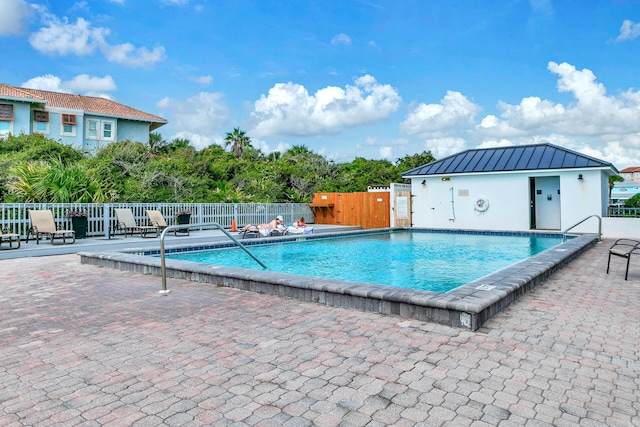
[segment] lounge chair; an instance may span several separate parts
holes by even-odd
[[[640,241],[628,239],[619,239],[614,242],[614,244],[610,247],[609,252],[607,268],[607,275],[609,272],[611,257],[612,255],[624,258],[628,259],[627,260],[625,275],[625,280],[629,279],[628,278],[628,274],[631,255],[635,253],[640,255]]]
[[[2,242],[8,242],[10,246],[6,249],[16,249],[20,248],[20,235],[18,234],[12,233],[8,233],[8,229],[2,230],[0,228],[0,247],[2,244]],[[17,243],[17,247],[13,247],[13,243]]]
[[[119,230],[123,230],[126,238],[128,231],[133,236],[134,232],[139,232],[142,238],[153,237],[158,237],[159,233],[159,227],[154,225],[150,226],[141,226],[137,224],[131,208],[113,208],[117,219],[117,223],[115,231]],[[153,235],[147,235],[153,232]]]
[[[165,219],[160,211],[156,210],[146,210],[147,215],[149,218],[151,225],[157,227],[161,231],[168,227],[168,225]]]
[[[151,225],[158,227],[159,233],[163,230],[168,227],[168,224],[160,211],[156,210],[145,210],[149,218]],[[174,237],[178,233],[185,233],[188,235],[190,234],[189,229],[185,228],[186,229],[178,229],[174,230]]]
[[[314,228],[310,226],[300,227],[288,226],[286,232],[288,234],[312,234]]]
[[[241,233],[243,240],[247,234],[251,235],[252,233],[257,238],[261,236],[266,237],[277,235],[282,235],[286,234],[286,229],[282,230],[275,229],[269,228],[260,228],[257,226],[249,226],[240,230],[239,233]]]
[[[61,229],[57,227],[51,210],[29,210],[29,215],[31,222],[31,226],[27,233],[26,243],[28,243],[30,235],[32,235],[36,238],[36,242],[38,245],[42,234],[48,236],[52,244],[55,244],[55,238],[62,238],[62,244],[66,244],[69,237],[72,241],[67,244],[71,244],[75,243],[75,231],[71,230]]]

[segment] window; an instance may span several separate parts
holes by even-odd
[[[99,121],[95,120],[87,120],[87,135],[86,135],[88,139],[98,139],[98,131],[97,133],[98,125]]]
[[[61,131],[61,135],[66,136],[76,136],[76,115],[72,114],[61,114],[61,125],[62,123]]]
[[[13,105],[7,104],[0,104],[0,135],[6,135],[12,133],[13,127]]]
[[[49,113],[45,111],[34,110],[34,121],[39,122],[48,122],[49,120]]]
[[[115,139],[115,121],[108,120],[86,119],[86,138],[89,139],[99,140],[114,141]]]
[[[70,114],[62,114],[62,123],[66,125],[75,125],[76,123],[76,115]]]
[[[626,179],[631,179],[631,174],[629,173],[626,174]]]
[[[112,140],[112,129],[113,123],[111,122],[103,122],[103,129],[102,127],[103,133],[103,139]]]
[[[13,119],[13,105],[5,104],[0,104],[0,120],[5,121],[12,121]]]
[[[640,172],[635,172],[634,174],[634,178],[636,179],[640,178]]]
[[[41,133],[45,134],[49,133],[49,113],[45,111],[37,110],[33,110],[33,117],[34,120],[33,125],[33,133]]]
[[[6,135],[10,133],[12,133],[12,122],[8,121],[1,121],[0,119],[0,135]]]

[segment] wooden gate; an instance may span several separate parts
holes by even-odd
[[[408,228],[412,226],[411,209],[411,186],[406,184],[397,184],[391,183],[391,196],[394,200],[391,200],[392,205],[391,214],[393,217],[391,221],[391,227],[403,227]]]
[[[314,194],[313,202],[309,205],[314,212],[314,222],[318,224],[325,224],[348,225],[360,226],[364,229],[375,228],[385,228],[390,226],[390,198],[388,192],[357,192],[355,193],[318,193]]]

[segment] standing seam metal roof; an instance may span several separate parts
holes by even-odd
[[[611,167],[617,174],[617,169],[610,163],[561,147],[550,144],[538,144],[481,149],[470,149],[418,167],[403,173],[403,177],[468,173],[501,172],[533,170]]]

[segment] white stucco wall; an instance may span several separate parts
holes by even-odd
[[[603,216],[606,212],[608,192],[608,181],[606,173],[599,169],[567,169],[569,170],[463,174],[447,176],[448,181],[443,181],[443,176],[436,176],[412,178],[412,207],[414,227],[484,230],[530,231],[530,200],[529,177],[560,176],[560,231],[593,214]],[[478,198],[489,200],[489,208],[484,212],[478,212],[473,209]],[[579,173],[583,176],[583,180],[578,180]],[[590,228],[594,226],[584,225]]]
[[[603,218],[602,231],[602,238],[626,238],[640,240],[640,218]]]

